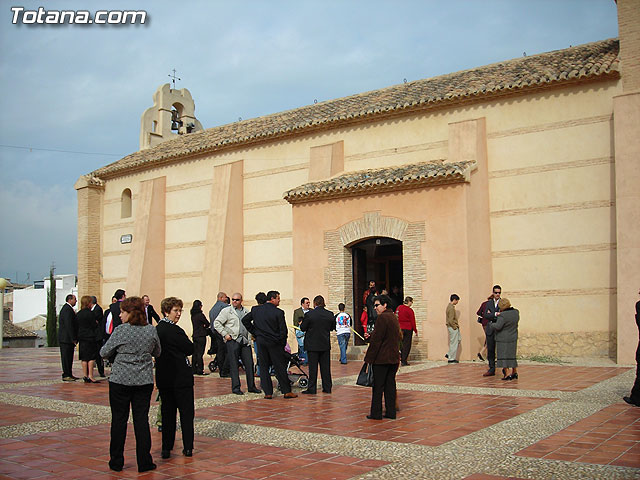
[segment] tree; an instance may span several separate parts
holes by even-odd
[[[56,303],[56,285],[54,277],[55,267],[52,263],[50,268],[49,287],[47,294],[47,319],[46,323],[47,337],[47,346],[52,347],[58,346],[57,324]]]

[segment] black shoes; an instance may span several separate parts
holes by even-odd
[[[378,420],[382,420],[382,417],[376,417],[369,415],[366,416],[367,419]]]
[[[263,392],[261,390],[256,388],[251,388],[253,389],[248,389],[248,392],[251,393],[255,393],[259,394]]]
[[[316,393],[315,391],[311,391],[308,389],[301,391],[302,394],[308,394],[315,395]]]
[[[451,364],[456,364],[460,362],[457,360],[448,360],[448,363]]]
[[[631,397],[626,396],[622,398],[627,404],[632,405],[638,407],[640,407],[640,405],[636,403],[635,404],[631,398]]]
[[[385,414],[385,415],[382,416],[385,418],[392,419],[396,419],[396,415],[393,415],[393,416]]]
[[[138,468],[138,472],[147,472],[145,471],[155,470],[157,467],[158,466],[154,463],[152,463],[146,466]]]
[[[182,454],[187,457],[192,457],[193,453],[191,449],[183,449]]]
[[[511,375],[506,376],[501,379],[507,381],[514,380],[518,379],[518,375],[519,374],[515,373]]]
[[[404,366],[408,366],[411,365],[407,362],[401,362],[401,365]]]
[[[122,465],[112,464],[110,461],[109,464],[109,468],[114,471],[119,472],[123,470],[123,466]]]
[[[162,450],[161,453],[161,458],[166,459],[170,458],[171,454],[171,451],[169,450]]]
[[[239,390],[237,391],[232,391],[233,394],[240,395],[244,395],[244,392],[243,392]]]

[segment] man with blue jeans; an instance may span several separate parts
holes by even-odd
[[[338,304],[339,313],[336,317],[336,326],[337,338],[340,350],[340,364],[347,364],[347,357],[346,352],[350,337],[351,318],[349,314],[345,312],[345,304],[343,303]]]
[[[301,307],[295,310],[293,314],[293,325],[299,328],[305,314],[310,310],[310,301],[308,297],[303,297],[300,302]],[[298,357],[304,366],[308,363],[308,359],[307,354],[304,348],[304,344],[305,332],[304,332],[296,328],[295,333],[298,345]]]

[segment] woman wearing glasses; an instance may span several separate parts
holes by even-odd
[[[402,334],[398,320],[391,307],[392,301],[388,295],[380,295],[373,298],[373,306],[377,314],[376,322],[365,357],[364,361],[372,365],[374,377],[374,385],[372,389],[372,397],[370,414],[366,417],[370,419],[381,420],[383,416],[382,411],[382,400],[383,394],[385,399],[385,418],[396,419],[396,387],[395,376],[400,362],[398,346],[402,338]]]
[[[163,351],[156,361],[156,382],[162,401],[161,407],[162,417],[162,448],[161,455],[163,459],[169,458],[175,441],[177,411],[179,410],[182,433],[183,449],[182,454],[191,458],[193,449],[194,435],[194,385],[193,372],[187,358],[194,350],[193,344],[188,338],[185,332],[177,324],[181,316],[183,305],[183,301],[175,297],[170,297],[162,300],[161,306],[163,317],[156,327]]]

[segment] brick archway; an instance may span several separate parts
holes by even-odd
[[[378,212],[367,212],[360,218],[352,221],[333,231],[326,231],[324,237],[324,247],[328,255],[328,265],[324,273],[324,282],[328,289],[328,305],[335,305],[340,302],[344,302],[348,311],[356,318],[353,301],[353,271],[351,246],[363,240],[374,237],[388,237],[402,242],[403,256],[403,286],[404,294],[414,297],[414,309],[419,331],[427,316],[427,306],[423,297],[423,284],[427,278],[426,262],[423,258],[421,244],[425,241],[426,229],[425,222],[410,223],[400,218],[383,216]],[[427,357],[426,341],[412,348],[412,356]]]

